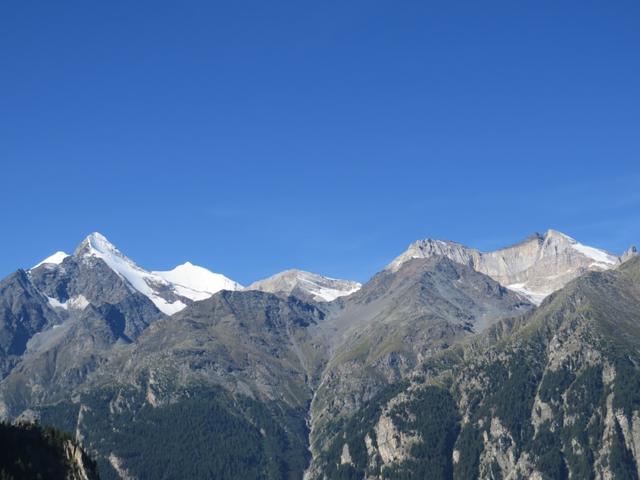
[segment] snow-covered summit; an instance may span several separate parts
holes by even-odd
[[[193,299],[193,295],[198,295],[204,299],[221,290],[230,290],[234,291],[244,288],[240,284],[221,274],[215,273],[203,267],[195,265],[190,262],[186,262],[168,271],[154,271],[153,274],[158,275],[174,285],[178,293]]]
[[[126,258],[105,236],[98,232],[93,232],[86,237],[75,250],[74,255],[77,256],[102,256],[106,255]]]
[[[309,296],[316,301],[331,301],[343,296],[353,293],[361,288],[361,284],[357,282],[332,278],[313,273],[295,269],[291,269],[276,274],[266,279],[255,282],[248,287],[247,290],[258,290],[273,293],[283,293],[287,294],[298,293]]]
[[[69,255],[62,251],[57,251],[37,264],[32,267],[31,270],[35,269],[42,265],[58,265],[63,262],[65,258],[69,257]]]

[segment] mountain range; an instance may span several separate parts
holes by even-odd
[[[640,470],[640,260],[634,247],[619,256],[585,245],[553,229],[494,252],[481,252],[454,242],[429,239],[416,241],[365,284],[292,269],[246,286],[188,262],[169,271],[146,271],[97,232],[86,237],[71,255],[59,251],[28,270],[19,269],[0,282],[0,415],[5,421],[37,421],[69,432],[96,459],[102,478],[245,478],[330,479],[457,478],[638,478]]]

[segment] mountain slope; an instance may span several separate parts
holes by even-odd
[[[533,308],[527,300],[473,269],[442,256],[406,261],[397,271],[386,270],[379,273],[358,292],[344,300],[339,311],[331,314],[320,327],[332,348],[329,361],[321,376],[312,405],[312,451],[318,452],[332,435],[331,425],[365,405],[388,385],[401,380],[411,373],[419,363],[469,337],[481,332],[502,319],[521,314]]]
[[[11,370],[6,372],[0,384],[0,411],[4,416],[17,417],[24,409],[47,399],[65,397],[113,354],[114,350],[135,341],[143,330],[163,316],[147,297],[134,290],[100,258],[71,256],[54,268],[45,265],[33,270],[16,274],[33,294],[33,299],[25,304],[36,309],[38,324],[33,328]],[[20,296],[20,303],[29,300],[18,290],[13,293]]]
[[[46,297],[33,285],[25,271],[19,270],[0,282],[0,378],[4,377],[19,360],[20,356],[25,352],[28,341],[38,332],[55,322],[57,316],[50,306]]]
[[[104,478],[116,478],[125,474],[139,478],[156,478],[171,472],[169,478],[252,478],[261,479],[300,478],[308,462],[306,414],[312,394],[308,381],[310,365],[314,357],[323,355],[323,346],[314,342],[309,330],[324,320],[324,313],[315,306],[293,297],[284,298],[259,291],[221,291],[204,301],[193,303],[176,315],[158,320],[141,334],[135,342],[111,350],[109,359],[80,385],[58,396],[32,397],[29,407],[40,420],[68,428],[72,426],[99,463]],[[6,402],[25,390],[11,382],[12,376],[2,386]]]
[[[545,301],[539,309],[518,318],[498,323],[467,345],[458,347],[426,360],[409,382],[390,387],[345,421],[329,427],[337,429],[334,438],[317,455],[317,467],[310,478],[452,478],[457,479],[480,478],[637,478],[640,474],[640,296],[640,259],[633,258],[616,270],[591,273],[572,282]]]
[[[294,298],[286,299],[268,293],[256,291],[237,292],[223,291],[206,300],[193,304],[180,313],[156,323],[147,329],[135,344],[114,358],[107,372],[119,381],[136,382],[138,378],[151,376],[176,385],[209,384],[226,386],[230,390],[239,389],[250,396],[282,401],[296,407],[304,406],[309,394],[306,384],[306,363],[309,353],[305,351],[311,341],[308,329],[324,320],[324,313],[315,306]],[[106,381],[104,376],[99,382]]]

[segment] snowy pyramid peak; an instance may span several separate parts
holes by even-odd
[[[168,315],[173,314],[185,308],[189,301],[197,301],[204,300],[220,290],[237,290],[243,287],[221,274],[213,273],[205,268],[187,262],[169,271],[150,272],[142,268],[126,256],[102,234],[95,232],[85,238],[75,251],[74,256],[81,258],[94,257],[102,260],[115,272],[135,289],[149,298],[159,310]]]
[[[74,252],[74,257],[85,258],[92,257],[100,259],[106,263],[109,268],[129,283],[131,287],[149,298],[159,310],[166,314],[171,315],[185,308],[186,304],[178,299],[166,297],[164,293],[171,285],[163,278],[145,270],[127,257],[102,234],[95,232],[85,238]]]
[[[105,236],[98,232],[93,232],[84,239],[76,249],[74,253],[75,256],[88,256],[113,255],[126,258],[118,249],[118,248],[109,241]]]

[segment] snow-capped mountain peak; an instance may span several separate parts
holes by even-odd
[[[220,274],[214,273],[202,267],[187,262],[169,271],[163,271],[151,272],[144,269],[127,257],[102,234],[95,232],[86,237],[76,250],[74,255],[81,258],[91,257],[100,258],[115,272],[129,283],[131,287],[149,298],[159,310],[166,314],[171,315],[185,308],[190,301],[197,301],[204,300],[220,290],[239,290],[242,286]]]
[[[58,265],[63,262],[65,258],[69,257],[69,255],[62,251],[58,251],[41,261],[37,264],[32,267],[31,270],[35,269],[42,265]]]
[[[258,290],[273,293],[281,293],[290,294],[298,292],[310,296],[313,300],[320,301],[331,301],[343,296],[353,293],[361,288],[361,284],[357,282],[332,278],[313,273],[300,270],[293,269],[278,273],[266,279],[255,282],[248,287],[247,290]]]
[[[98,232],[93,232],[84,239],[77,248],[75,252],[75,256],[92,255],[98,256],[101,255],[111,255],[126,258],[105,236]]]
[[[127,257],[102,234],[95,232],[85,238],[75,251],[74,256],[82,258],[93,257],[101,259],[116,273],[128,282],[131,287],[149,298],[159,310],[166,314],[171,315],[185,308],[186,304],[179,299],[169,298],[165,295],[160,293],[165,291],[170,287],[169,282],[159,276],[147,271],[140,267]]]
[[[152,273],[161,277],[175,286],[178,293],[194,300],[207,298],[220,290],[238,290],[244,288],[240,284],[232,280],[221,274],[215,273],[201,266],[195,265],[190,262],[186,262],[183,264],[179,265],[172,270],[166,271],[154,271]]]

